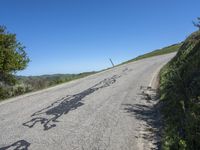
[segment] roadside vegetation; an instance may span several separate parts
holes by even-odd
[[[164,150],[200,150],[200,31],[197,31],[189,36],[184,42],[179,49],[177,55],[161,70],[160,77],[160,88],[161,102],[163,102],[163,106],[164,126],[164,132],[162,146]]]
[[[51,75],[33,76],[16,76],[16,81],[15,85],[5,86],[2,88],[0,98],[1,100],[12,97],[31,92],[43,89],[57,85],[63,83],[71,81],[77,79],[85,77],[92,74],[97,73],[95,72],[84,72],[86,73],[74,74],[57,74]]]

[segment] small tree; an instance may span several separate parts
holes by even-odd
[[[194,26],[198,28],[200,31],[200,17],[197,18],[198,21],[196,22],[193,21]]]
[[[29,59],[24,49],[26,48],[21,44],[21,43],[17,41],[16,36],[16,34],[13,34],[6,31],[6,27],[4,26],[0,26],[0,85],[3,84],[12,85],[16,82],[14,74],[18,71],[26,68],[29,61]]]

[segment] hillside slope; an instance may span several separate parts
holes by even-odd
[[[200,149],[200,31],[197,31],[188,37],[180,48],[177,54],[161,71],[160,86],[161,99],[164,103],[163,110],[165,122],[165,129],[163,143],[163,149],[173,149],[177,150],[184,149],[188,149],[195,150]]]
[[[128,63],[134,61],[136,61],[142,59],[151,57],[155,56],[162,55],[174,52],[177,52],[180,47],[182,44],[183,43],[177,43],[179,44],[174,44],[163,48],[159,49],[153,51],[139,56],[135,58],[130,60],[123,63],[122,64]]]

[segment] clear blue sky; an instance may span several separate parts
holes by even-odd
[[[115,64],[117,64],[152,50],[182,41],[192,32],[196,30],[191,21],[200,15],[200,0],[1,0],[0,5],[0,24],[6,26],[10,32],[17,34],[17,39],[26,46],[27,52],[31,60],[26,70],[17,73],[21,75],[35,75],[59,73],[76,73],[86,71],[98,70],[112,66],[108,59],[112,58]]]

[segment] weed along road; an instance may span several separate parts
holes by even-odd
[[[163,55],[149,58],[129,63],[77,80],[33,93],[31,93],[4,101],[0,103],[0,150],[9,149],[58,150],[130,150],[147,149],[150,143],[144,134],[143,127],[147,124],[142,116],[141,110],[145,111],[145,107],[148,107],[148,103],[142,100],[141,92],[141,88],[153,85],[154,80],[160,68],[170,60],[175,54],[171,53],[172,54]],[[144,108],[141,107],[145,104]]]

